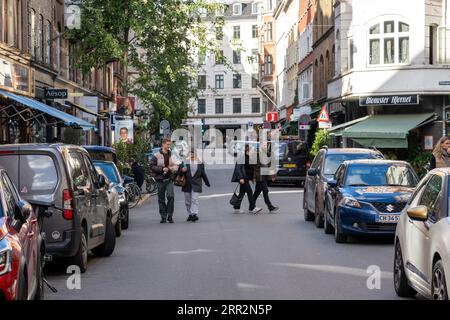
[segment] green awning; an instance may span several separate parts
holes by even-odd
[[[350,138],[354,141],[366,147],[374,146],[380,148],[408,148],[408,143],[407,138],[409,131],[432,121],[433,113],[426,113],[424,114],[404,114],[382,115],[374,115],[350,127],[343,129],[342,134],[343,137]]]
[[[371,116],[367,116],[360,118],[343,123],[344,124],[337,125],[333,127],[329,130],[330,134],[330,136],[342,136],[342,133],[345,129],[346,128],[360,122],[369,118]]]

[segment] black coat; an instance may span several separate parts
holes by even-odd
[[[133,174],[135,180],[139,187],[142,187],[144,181],[144,177],[145,175],[144,170],[138,163],[134,162],[131,167]]]
[[[254,170],[254,166],[256,166],[251,164],[250,165],[248,156],[245,157],[245,163],[241,163],[243,162],[242,160],[237,163],[236,163],[231,182],[240,182],[241,178],[247,181],[249,181],[253,180]]]
[[[185,186],[182,187],[182,191],[185,192],[194,192],[201,193],[202,191],[202,180],[204,181],[206,186],[210,187],[210,183],[205,170],[204,164],[198,164],[197,167],[197,171],[193,173],[192,174],[190,164],[186,164],[187,171],[185,174],[186,178],[186,182]]]

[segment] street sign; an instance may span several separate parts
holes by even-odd
[[[329,122],[319,122],[319,128],[324,129],[330,129],[332,128],[332,124]]]
[[[309,125],[299,125],[299,130],[310,130],[311,126]]]
[[[278,112],[268,112],[266,115],[266,120],[269,122],[277,122],[278,120]]]
[[[170,123],[166,120],[162,120],[160,123],[160,129],[164,130],[166,129],[170,129]]]
[[[303,125],[307,125],[311,122],[311,118],[308,114],[304,114],[300,116],[298,121],[299,123],[299,124]]]
[[[320,122],[328,122],[330,121],[328,113],[325,104],[322,108],[321,112],[320,113],[317,121]]]
[[[253,127],[253,121],[249,121],[248,123],[248,127]]]
[[[52,99],[67,99],[68,95],[68,90],[66,89],[49,88],[45,88],[45,99],[51,100]]]

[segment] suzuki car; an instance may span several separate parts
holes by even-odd
[[[355,160],[344,162],[338,169],[334,179],[328,182],[325,211],[324,228],[326,234],[334,231],[336,243],[346,242],[348,236],[371,235],[394,235],[397,222],[399,221],[400,214],[413,192],[418,182],[418,178],[414,170],[407,162],[387,160]]]
[[[401,215],[396,229],[394,265],[394,286],[397,294],[401,297],[412,297],[419,293],[425,297],[438,300],[448,300],[448,289],[450,285],[450,189],[450,168],[440,168],[429,172],[421,181]]]

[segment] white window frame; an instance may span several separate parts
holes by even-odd
[[[366,31],[367,39],[367,55],[366,55],[368,67],[393,66],[406,65],[411,65],[411,23],[408,21],[403,20],[405,19],[390,17],[392,18],[386,18],[369,24]],[[390,38],[394,39],[394,63],[384,63],[385,58],[384,54],[385,44],[385,40]],[[370,64],[370,53],[371,55],[370,44],[371,40],[380,40],[379,48],[380,46],[380,60],[378,64]],[[409,42],[408,51],[408,62],[399,62],[399,57],[400,39],[406,37],[407,37]],[[394,22],[394,33],[384,33],[384,24],[391,21]],[[399,23],[403,23],[408,25],[409,31],[407,32],[399,32]],[[378,24],[381,31],[377,34],[370,34],[370,29]]]
[[[258,14],[258,4],[255,2],[254,1],[251,5],[252,10],[251,11],[252,14]]]
[[[299,84],[298,88],[299,92],[298,95],[300,103],[302,103],[312,99],[312,85],[313,81],[312,76],[312,66],[310,66],[302,72],[299,76]],[[307,96],[305,96],[305,87],[308,89]]]
[[[240,3],[237,3],[233,4],[233,15],[242,15],[242,4]],[[238,8],[238,10],[235,9]]]

